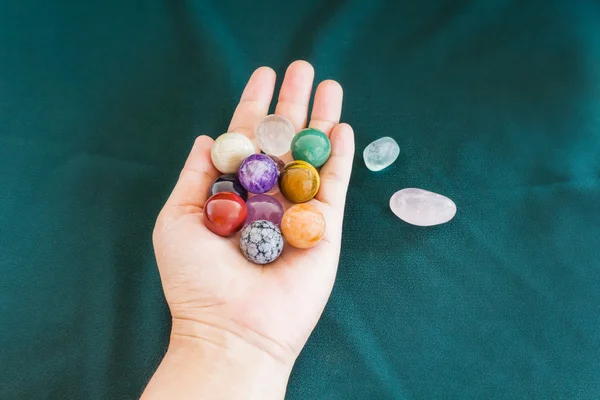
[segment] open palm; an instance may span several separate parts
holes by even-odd
[[[213,140],[204,135],[197,139],[175,187],[157,220],[153,239],[165,295],[173,317],[173,334],[189,335],[214,340],[216,331],[239,338],[281,361],[294,361],[320,317],[333,285],[339,258],[345,197],[350,176],[354,150],[353,132],[348,124],[339,124],[342,105],[342,88],[336,81],[323,81],[316,90],[309,126],[325,132],[332,141],[332,156],[321,170],[321,189],[311,203],[321,210],[327,221],[326,234],[321,242],[311,249],[303,250],[285,246],[283,253],[275,262],[262,267],[248,262],[239,251],[239,235],[224,239],[212,233],[203,224],[203,208],[210,185],[219,174],[212,164],[209,156]],[[275,73],[270,68],[261,67],[252,74],[227,131],[245,134],[253,140],[255,127],[268,112],[275,85]],[[303,61],[296,61],[288,68],[281,89],[275,113],[288,118],[298,131],[306,127],[314,74],[313,66]],[[277,194],[285,209],[291,205]]]

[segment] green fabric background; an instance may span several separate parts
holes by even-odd
[[[288,392],[288,399],[594,399],[600,398],[600,8],[598,1],[325,1],[299,2],[167,0],[92,1],[0,0],[0,399],[133,399],[139,395],[165,350],[169,324],[151,245],[152,225],[196,136],[207,132],[214,137],[223,132],[251,70],[266,64],[277,70],[279,83],[288,63],[301,57],[315,64],[317,79],[334,78],[345,86],[344,118],[356,131],[357,155],[350,189],[339,275],[330,303],[294,369]],[[389,196],[404,187],[419,187],[445,194],[457,202],[458,214],[450,224],[429,228],[412,227],[395,218],[388,208]],[[401,156],[392,167],[377,174],[366,170],[361,152],[372,139],[392,135],[401,146]]]

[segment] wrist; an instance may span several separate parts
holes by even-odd
[[[173,399],[185,398],[204,399],[243,399],[280,400],[284,398],[289,376],[294,362],[286,362],[257,347],[236,335],[211,326],[192,321],[174,319],[169,347],[158,370],[146,390],[146,394],[165,389],[167,380],[172,388],[155,396],[145,396],[144,399],[161,398],[161,394]],[[180,398],[173,393],[181,394]]]

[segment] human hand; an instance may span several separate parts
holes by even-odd
[[[249,378],[256,379],[249,370],[263,370],[267,377],[282,376],[284,392],[289,371],[319,319],[333,286],[339,258],[346,191],[350,177],[354,152],[353,131],[349,125],[339,123],[342,105],[342,88],[337,82],[329,80],[320,83],[316,90],[309,126],[320,130],[330,136],[332,147],[331,157],[321,170],[321,188],[311,203],[319,208],[325,217],[327,226],[323,240],[313,248],[300,250],[287,245],[276,262],[262,266],[248,262],[239,250],[239,235],[225,238],[213,234],[203,224],[203,207],[211,184],[220,174],[211,164],[210,151],[213,140],[206,136],[198,137],[173,191],[157,219],[153,240],[163,288],[173,318],[170,351],[183,357],[201,347],[200,354],[210,353],[213,359],[227,353],[227,365],[241,368]],[[255,127],[268,112],[275,85],[275,72],[263,66],[255,71],[248,82],[227,132],[239,132],[253,139]],[[312,66],[305,61],[295,61],[287,70],[280,93],[275,113],[288,118],[298,131],[306,127],[314,73]],[[277,194],[285,209],[292,205]]]

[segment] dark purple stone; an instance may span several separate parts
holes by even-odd
[[[235,174],[226,174],[218,177],[211,185],[210,190],[209,197],[217,193],[222,192],[229,192],[239,195],[245,202],[248,198],[248,193],[246,189],[241,185],[237,178]]]
[[[278,173],[281,173],[285,166],[285,163],[279,158],[275,156],[269,155],[268,155],[276,164],[278,171]]]
[[[238,179],[242,186],[249,192],[259,194],[264,193],[272,189],[277,182],[278,174],[277,165],[269,156],[262,154],[255,154],[246,158],[242,163],[238,171]]]
[[[246,202],[247,210],[247,217],[245,225],[248,225],[257,220],[267,220],[279,227],[284,213],[284,209],[279,201],[273,197],[265,194],[260,194],[252,197]]]

